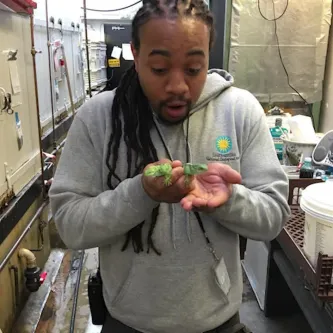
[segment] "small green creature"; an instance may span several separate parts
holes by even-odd
[[[191,176],[197,175],[205,172],[208,170],[208,166],[205,164],[196,164],[186,163],[184,166],[185,184],[187,186],[189,186]]]
[[[145,170],[145,176],[158,177],[164,176],[164,185],[167,186],[173,185],[172,184],[171,180],[172,176],[172,168],[171,164],[165,163],[167,164],[154,165]]]
[[[164,185],[167,186],[173,185],[171,180],[172,176],[172,166],[169,164],[161,164],[159,165],[155,165],[148,168],[145,172],[145,176],[158,177],[164,177]],[[209,167],[205,164],[194,164],[188,163],[184,165],[185,185],[189,186],[190,182],[190,178],[195,175],[200,174],[207,171]]]

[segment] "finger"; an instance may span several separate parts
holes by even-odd
[[[172,169],[172,183],[176,183],[183,175],[184,177],[184,169],[181,167],[176,167]]]
[[[194,198],[192,202],[192,205],[197,208],[202,208],[207,206],[207,202],[209,202],[205,199],[201,198]]]
[[[170,184],[167,184],[168,187],[172,187],[176,185],[177,181],[183,176],[184,172],[184,171],[182,167],[178,167],[173,169],[172,170],[171,177],[168,181],[170,180]],[[160,189],[164,189],[166,186],[166,177],[168,176],[160,176],[156,178],[158,179],[154,179],[155,184],[158,184],[158,186]]]
[[[178,160],[176,160],[171,163],[173,168],[182,167],[182,162]]]
[[[192,204],[193,200],[195,197],[196,196],[189,194],[191,195],[189,195],[185,197],[180,201],[182,208],[186,211],[191,211],[193,206]]]
[[[167,159],[161,159],[155,163],[153,164],[155,165],[166,164],[170,164],[173,162],[171,160]]]
[[[177,189],[178,193],[185,195],[186,195],[195,189],[195,184],[193,183],[191,177],[187,183],[187,178],[185,178],[184,174],[184,170],[182,167],[182,174],[180,178],[174,183],[174,186],[178,188]]]
[[[229,166],[224,164],[218,163],[211,163],[207,166],[210,168],[214,167],[214,170],[217,170],[220,177],[225,181],[230,184],[240,184],[242,180],[242,178],[240,174]]]

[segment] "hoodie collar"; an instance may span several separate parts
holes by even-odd
[[[207,105],[211,101],[213,100],[223,92],[234,84],[234,79],[231,74],[224,70],[218,69],[210,69],[208,73],[205,85],[199,99],[192,109],[190,113],[191,114],[198,111]]]

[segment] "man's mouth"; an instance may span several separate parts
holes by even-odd
[[[167,104],[167,107],[173,109],[180,109],[186,106],[188,104],[180,102],[178,103],[171,103]]]
[[[182,103],[178,102],[180,103],[171,103],[166,105],[166,111],[169,116],[173,118],[177,118],[182,117],[185,115],[186,115],[187,109],[187,105],[186,103]]]

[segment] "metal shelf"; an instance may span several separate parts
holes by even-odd
[[[303,276],[305,282],[318,300],[324,302],[333,302],[333,287],[332,283],[333,263],[333,258],[323,253],[319,253],[318,256],[317,266],[314,268],[306,256],[303,249],[304,243],[304,234],[305,216],[304,212],[300,209],[299,204],[302,189],[306,188],[310,184],[318,182],[318,180],[300,179],[295,180],[290,180],[290,194],[289,201],[292,202],[291,209],[292,213],[291,217],[277,239],[280,245],[293,264],[299,269],[299,273]]]

